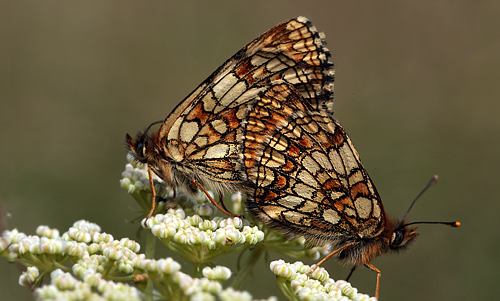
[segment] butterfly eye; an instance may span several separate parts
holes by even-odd
[[[147,146],[147,141],[144,139],[140,139],[137,143],[135,147],[135,152],[138,160],[142,162],[143,162],[146,156]]]
[[[403,242],[404,236],[403,232],[400,230],[396,230],[393,234],[391,244],[393,246],[398,246]]]
[[[145,157],[146,153],[146,149],[147,143],[145,140],[144,143],[142,145],[141,152],[141,156],[144,157]]]

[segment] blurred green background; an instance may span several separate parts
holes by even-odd
[[[381,195],[388,214],[401,217],[412,200],[434,174],[440,175],[440,182],[423,196],[409,216],[410,220],[450,221],[459,220],[463,226],[457,229],[423,224],[417,243],[403,254],[382,256],[371,262],[382,271],[381,300],[488,300],[498,295],[496,286],[500,278],[499,194],[500,104],[500,1],[492,1],[228,1],[123,1],[0,1],[0,200],[6,225],[32,235],[38,225],[47,225],[66,231],[75,220],[86,219],[96,223],[116,238],[134,237],[137,226],[125,222],[136,217],[134,200],[118,185],[125,163],[124,136],[144,128],[152,122],[164,119],[171,109],[224,61],[248,42],[281,21],[301,15],[308,17],[319,30],[325,32],[336,68],[335,97],[335,115],[350,135]],[[243,288],[260,298],[274,295],[283,300],[266,262],[262,259]],[[28,289],[18,286],[19,269],[0,259],[0,299],[30,300]],[[359,269],[350,281],[363,292],[373,295],[376,275],[367,269]],[[325,265],[334,279],[347,277],[348,269],[331,260]],[[159,245],[158,252],[163,256],[172,256]],[[188,263],[174,256],[189,271]],[[234,261],[218,263],[234,267]],[[270,254],[269,260],[278,258],[278,254]]]

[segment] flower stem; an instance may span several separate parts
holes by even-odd
[[[153,259],[154,257],[155,250],[156,238],[151,232],[152,231],[146,231],[146,242],[145,255],[147,259]],[[145,291],[145,300],[148,301],[152,301],[153,299],[153,282],[151,278],[150,278],[147,283]]]
[[[197,278],[201,278],[202,276],[202,268],[203,264],[198,262],[193,262],[193,268],[192,277]]]
[[[262,243],[258,243],[251,252],[250,258],[249,259],[245,265],[238,273],[230,286],[236,290],[240,289],[239,288],[242,284],[244,280],[251,271],[253,267],[260,258],[263,253],[265,249]]]

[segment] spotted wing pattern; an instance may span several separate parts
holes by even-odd
[[[250,212],[268,224],[280,228],[283,232],[294,235],[304,235],[312,245],[322,245],[327,243],[340,245],[352,239],[375,237],[385,229],[386,219],[382,202],[373,184],[362,165],[357,153],[343,128],[328,114],[313,109],[293,87],[286,83],[277,83],[269,88],[262,96],[248,116],[244,136],[244,162],[249,181],[253,189],[247,201],[247,207]]]
[[[317,32],[314,26],[304,16],[280,23],[247,45],[228,60],[175,108],[173,112],[165,119],[157,133],[150,136],[156,146],[148,149],[145,153],[150,152],[148,161],[162,178],[175,187],[182,187],[189,191],[192,180],[196,180],[206,187],[220,191],[232,191],[244,188],[242,183],[246,178],[246,174],[242,172],[240,143],[235,139],[241,135],[241,126],[257,97],[263,91],[273,82],[279,80],[284,81],[292,85],[313,108],[330,112],[332,99],[334,74],[333,65],[329,60],[330,54],[323,41],[324,35]],[[137,149],[137,142],[127,138],[129,149]]]

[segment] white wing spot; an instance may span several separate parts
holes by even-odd
[[[183,123],[180,129],[180,137],[182,141],[186,142],[190,142],[194,136],[198,133],[199,129],[198,123],[193,121],[191,122],[187,122]]]
[[[331,223],[332,224],[336,224],[340,221],[340,217],[338,213],[334,210],[332,209],[329,209],[325,210],[323,215],[325,220]]]
[[[224,77],[217,83],[213,86],[213,90],[215,94],[215,98],[220,99],[222,98],[227,91],[237,83],[239,79],[232,73],[228,74]]]
[[[227,130],[227,125],[224,121],[220,119],[213,120],[211,124],[215,131],[216,131],[221,134],[224,134]]]
[[[219,145],[215,145],[207,149],[206,154],[206,158],[223,158],[227,156],[229,150],[229,146],[225,144],[217,144]]]
[[[355,200],[355,206],[359,217],[363,219],[365,219],[369,218],[372,211],[372,201],[369,199],[362,197],[360,197]]]

